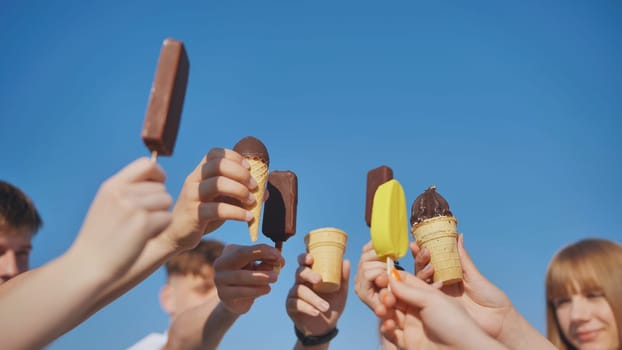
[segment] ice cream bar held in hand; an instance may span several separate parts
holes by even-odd
[[[412,206],[410,222],[411,224],[411,231],[415,239],[421,247],[425,247],[429,251],[431,258],[431,262],[434,267],[434,274],[433,278],[434,282],[443,281],[443,285],[448,285],[462,281],[463,274],[457,247],[457,220],[450,211],[448,202],[436,191],[436,186],[429,186],[422,194],[417,197]]]
[[[145,116],[142,132],[142,138],[145,144],[152,154],[153,160],[158,155],[169,156],[173,153],[181,117],[189,73],[189,61],[183,43],[180,41],[168,38],[164,40],[161,50]]]
[[[380,259],[386,259],[387,263],[387,272],[390,273],[393,266],[393,262],[399,259],[405,255],[408,249],[408,228],[406,202],[404,191],[400,183],[396,179],[391,179],[378,187],[374,194],[371,218],[371,236],[373,248]]]
[[[367,175],[366,207],[365,216],[365,220],[368,227],[371,227],[371,219],[372,207],[375,193],[378,187],[382,184],[392,179],[393,179],[393,172],[391,168],[387,166],[382,165],[369,171]]]
[[[276,247],[281,251],[283,242],[295,234],[296,230],[296,222],[298,195],[297,190],[298,187],[296,174],[291,171],[271,171],[268,177],[267,188],[269,192],[268,200],[264,204],[262,228],[263,234],[274,242]]]
[[[254,218],[248,223],[250,235],[253,242],[258,239],[259,223],[268,174],[269,164],[269,155],[267,149],[263,143],[255,137],[248,136],[237,142],[233,149],[245,158],[249,163],[251,167],[250,171],[252,176],[256,181],[259,187],[253,192],[256,201],[253,206],[249,208],[253,214]]]

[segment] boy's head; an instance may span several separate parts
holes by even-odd
[[[5,282],[23,272],[29,269],[29,255],[32,248],[31,242],[34,235],[42,225],[42,220],[32,201],[20,189],[4,181],[0,181],[0,284]]]
[[[183,252],[173,257],[166,262],[165,266],[167,274],[167,281],[160,294],[160,299],[163,309],[172,316],[205,302],[211,295],[214,290],[214,270],[213,266],[214,262],[221,254],[225,244],[215,240],[202,240],[194,249]]]

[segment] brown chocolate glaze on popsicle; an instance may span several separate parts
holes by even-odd
[[[436,186],[433,185],[428,187],[425,191],[416,198],[411,208],[411,214],[410,221],[411,225],[438,216],[454,216],[449,209],[449,205],[446,199],[436,192]]]
[[[295,234],[296,230],[297,203],[298,199],[297,187],[297,177],[295,173],[291,171],[273,171],[269,174],[267,187],[269,192],[269,196],[264,206],[262,229],[263,234],[275,242],[277,248],[281,249],[282,243]]]
[[[235,151],[241,154],[242,156],[257,159],[269,164],[269,155],[267,149],[263,143],[258,139],[252,136],[247,136],[237,142],[233,149]]]
[[[371,225],[371,214],[373,203],[374,195],[378,187],[389,180],[393,179],[393,172],[391,168],[383,165],[369,171],[367,175],[367,183],[366,202],[365,221],[369,228]]]
[[[183,43],[175,39],[167,38],[163,42],[145,116],[142,133],[142,139],[151,152],[155,151],[158,155],[169,156],[173,153],[181,117],[189,73],[189,61]]]

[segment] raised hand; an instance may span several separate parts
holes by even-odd
[[[483,331],[493,338],[498,340],[507,346],[516,349],[549,348],[554,348],[551,343],[526,321],[514,307],[507,295],[488,280],[478,270],[464,247],[464,238],[462,234],[458,236],[458,250],[463,270],[463,282],[443,287],[442,291],[462,304],[465,309]],[[415,244],[411,244],[411,248],[415,261],[415,270],[418,271],[417,277],[429,281],[434,269],[429,264],[430,258],[429,254],[422,250]]]
[[[382,334],[400,348],[415,349],[508,349],[482,331],[466,311],[460,302],[448,296],[409,273],[395,271],[399,278],[390,277],[390,289],[382,289],[380,298],[387,308],[394,308],[403,312],[403,317],[397,318],[393,317],[384,319],[381,329]]]
[[[321,276],[312,270],[313,258],[312,254],[301,254],[298,258],[298,262],[299,266],[296,272],[296,277],[295,282],[288,294],[286,302],[286,309],[289,316],[300,331],[307,335],[323,335],[335,328],[340,317],[344,309],[347,297],[350,271],[350,264],[348,260],[343,261],[341,287],[337,292],[331,293],[317,293],[312,289],[312,285],[321,281]]]
[[[215,282],[220,300],[227,309],[233,313],[239,315],[248,312],[257,297],[267,294],[271,291],[270,284],[277,281],[278,275],[274,270],[274,266],[283,266],[285,262],[278,249],[264,244],[249,246],[240,246],[231,244],[225,247],[222,254],[214,263],[215,275]]]
[[[140,158],[125,167],[102,184],[87,214],[78,236],[69,252],[85,257],[84,261],[92,261],[114,275],[130,266],[138,256],[148,240],[161,233],[171,223],[171,214],[168,210],[172,203],[172,197],[168,194],[164,185],[165,173],[159,165],[146,158]]]
[[[385,306],[381,303],[379,295],[380,290],[388,286],[388,277],[386,273],[386,262],[379,260],[370,241],[363,247],[361,257],[358,264],[357,272],[355,278],[355,292],[362,302],[366,304],[377,316],[386,316],[387,310]]]
[[[249,170],[251,166],[237,152],[227,149],[213,147],[195,169],[187,176],[173,211],[173,223],[167,233],[170,240],[175,244],[184,248],[191,248],[197,245],[203,235],[214,231],[227,220],[250,221],[254,216],[245,208],[256,201],[251,191],[257,187],[256,181],[252,178]]]

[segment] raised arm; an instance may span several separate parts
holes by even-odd
[[[49,263],[21,275],[0,287],[0,337],[3,347],[12,349],[23,348],[40,348],[74,327],[87,318],[97,301],[93,296],[112,282],[133,264],[148,240],[159,234],[171,222],[170,206],[173,200],[164,187],[165,174],[158,165],[144,157],[133,162],[103,183],[93,201],[76,240],[66,253]]]

